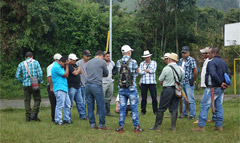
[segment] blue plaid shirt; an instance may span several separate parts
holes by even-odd
[[[142,63],[141,61],[139,74],[142,75],[141,82],[141,83],[146,84],[156,84],[156,80],[154,79],[156,78],[155,71],[156,73],[157,63],[154,61],[150,61],[150,62],[147,66],[146,61],[143,61]],[[148,73],[145,71],[143,70],[145,69],[149,69],[149,73]]]
[[[136,86],[135,80],[136,82],[136,78],[138,75],[138,73],[136,73],[137,68],[138,70],[138,65],[136,60],[132,59],[130,63],[129,64],[130,71],[133,77],[133,86]],[[129,56],[125,55],[124,55],[122,59],[123,62],[127,62],[130,58]],[[118,60],[116,64],[116,66],[118,70],[118,72],[120,72],[121,64],[120,65],[120,60]]]
[[[184,85],[187,84],[189,84],[189,79],[192,79],[193,77],[193,69],[198,67],[197,66],[195,59],[189,56],[188,56],[186,60],[183,68],[184,70],[183,80],[182,81]],[[178,65],[182,67],[183,62],[183,58],[181,58],[178,64]]]
[[[24,62],[25,61],[21,62],[18,66],[16,73],[16,77],[18,81],[22,83],[23,86],[31,86],[30,76],[29,75],[25,67]],[[42,82],[42,72],[39,62],[33,59],[29,58],[27,58],[26,61],[29,68],[30,73],[32,77],[38,77],[38,80],[41,84]],[[22,78],[21,76],[22,74]]]

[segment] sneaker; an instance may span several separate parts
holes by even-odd
[[[194,120],[196,118],[191,116],[187,119],[190,120]]]
[[[55,125],[64,125],[64,124],[59,122],[55,122]]]
[[[191,130],[196,132],[198,131],[203,132],[205,131],[205,127],[196,126],[198,127],[195,128]]]
[[[63,123],[66,124],[72,124],[73,122],[71,120],[67,121],[64,120]]]
[[[197,121],[193,122],[193,124],[198,124],[199,120],[195,120]]]
[[[120,127],[120,126],[114,131],[121,133],[123,133],[124,132],[123,127]]]
[[[105,115],[107,116],[113,117],[113,116],[110,112]]]
[[[95,130],[99,129],[96,125],[95,127],[91,127],[91,130]]]
[[[102,127],[100,128],[99,126],[98,130],[110,130],[110,128],[106,126]]]
[[[214,130],[221,132],[223,131],[223,128],[221,127],[215,127],[211,129]]]
[[[180,115],[178,118],[180,119],[187,118],[187,116]]]
[[[135,128],[134,131],[135,132],[143,132],[144,130],[139,127],[141,126],[139,126]]]
[[[207,120],[208,123],[215,123],[215,121],[211,120]]]
[[[88,120],[88,118],[86,117],[84,118],[80,118],[80,120]]]

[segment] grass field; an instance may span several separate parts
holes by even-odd
[[[140,119],[141,127],[146,130],[141,133],[134,133],[131,117],[127,116],[124,128],[125,132],[121,134],[114,131],[118,124],[118,116],[116,113],[114,117],[106,117],[106,125],[112,128],[108,131],[90,130],[89,123],[88,121],[83,121],[78,119],[77,110],[74,106],[72,110],[72,119],[74,123],[70,125],[57,126],[52,123],[50,119],[50,108],[40,108],[39,118],[43,121],[39,122],[32,121],[28,123],[25,122],[25,111],[22,109],[6,109],[0,111],[1,123],[1,143],[10,143],[14,142],[21,143],[36,143],[41,142],[45,143],[52,142],[65,142],[96,143],[154,143],[158,142],[179,143],[185,142],[200,143],[236,143],[240,141],[240,125],[239,118],[240,120],[239,107],[240,99],[229,101],[225,101],[223,105],[224,111],[224,115],[223,132],[212,131],[211,129],[215,125],[211,123],[206,123],[206,132],[192,132],[191,129],[197,126],[191,123],[193,122],[186,119],[178,119],[177,124],[177,131],[173,132],[169,130],[170,126],[170,118],[164,118],[160,132],[151,131],[147,129],[153,126],[155,118],[151,111],[151,104],[148,104],[147,113],[145,116],[140,115]],[[197,113],[199,113],[200,108],[198,100],[197,105]],[[113,111],[115,105],[111,105],[111,110]],[[209,112],[210,118],[212,114]],[[164,113],[167,115],[168,111]],[[96,118],[96,119],[98,123],[98,118]]]

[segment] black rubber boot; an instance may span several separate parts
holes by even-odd
[[[105,103],[106,112],[106,116],[113,116],[110,112],[110,103]]]
[[[164,112],[157,112],[156,117],[155,123],[154,127],[153,127],[148,130],[160,130],[160,126],[161,126],[163,120]]]
[[[36,116],[39,114],[35,113],[32,113],[31,118],[31,120],[40,121],[42,121]]]
[[[176,130],[176,126],[177,116],[178,112],[172,112],[171,121],[171,126],[170,130],[176,131],[174,130]]]

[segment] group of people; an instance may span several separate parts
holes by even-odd
[[[51,105],[51,113],[52,121],[57,125],[69,124],[73,123],[71,119],[71,110],[74,100],[81,120],[89,120],[91,129],[106,130],[111,129],[106,126],[105,116],[113,116],[110,111],[110,103],[112,99],[114,83],[113,76],[118,73],[118,94],[115,111],[119,113],[119,125],[115,131],[120,133],[124,132],[124,128],[126,114],[130,109],[135,132],[141,132],[144,130],[140,127],[138,107],[138,94],[136,80],[137,75],[141,75],[139,86],[141,89],[141,115],[146,115],[147,95],[149,89],[152,100],[152,108],[153,112],[156,116],[155,125],[149,130],[160,130],[165,111],[169,108],[171,119],[171,130],[176,130],[176,124],[177,118],[188,118],[190,120],[195,119],[196,113],[196,105],[194,95],[194,90],[198,73],[197,65],[195,59],[190,56],[190,49],[187,45],[182,48],[182,58],[179,60],[177,53],[166,53],[162,58],[166,64],[161,73],[158,80],[163,87],[161,93],[159,107],[158,107],[156,82],[157,62],[151,59],[152,54],[147,49],[143,54],[144,61],[140,63],[139,68],[137,61],[131,58],[133,50],[129,45],[124,45],[121,49],[123,57],[115,63],[110,60],[110,53],[105,51],[97,51],[93,59],[90,60],[91,53],[88,49],[83,51],[82,59],[78,61],[78,57],[74,54],[70,54],[66,57],[56,53],[53,58],[55,60],[47,68],[48,87],[47,87],[49,98]],[[226,82],[224,76],[225,73],[231,77],[226,64],[218,55],[219,49],[216,47],[206,48],[200,50],[205,60],[202,70],[201,77],[201,87],[205,88],[201,103],[201,109],[199,115],[198,126],[192,131],[204,131],[205,124],[208,119],[208,110],[211,105],[211,92],[214,88],[215,104],[215,111],[213,115],[212,122],[216,122],[214,130],[222,131],[223,113],[222,105],[223,101],[224,91],[229,86]],[[32,120],[41,121],[38,117],[39,108],[41,100],[40,91],[33,88],[32,77],[37,77],[38,82],[42,84],[42,71],[39,62],[34,59],[32,51],[25,54],[25,60],[19,64],[16,74],[18,81],[22,83],[24,91],[24,101],[26,112],[26,122]],[[182,97],[176,95],[176,86],[180,84],[187,97],[188,102]],[[178,117],[179,100],[182,100],[183,106],[183,113]],[[96,124],[94,111],[96,107],[99,119],[99,125]],[[31,111],[30,100],[33,93],[34,103],[33,111]],[[186,107],[189,103],[189,117]],[[86,115],[86,105],[88,113]]]

